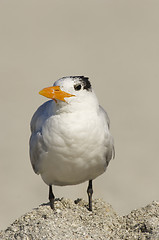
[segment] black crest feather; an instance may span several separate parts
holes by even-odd
[[[92,90],[91,84],[88,77],[82,76],[70,76],[70,78],[77,79],[75,78],[79,79],[79,82],[80,80],[83,86],[83,89],[87,89],[85,90],[90,91]]]

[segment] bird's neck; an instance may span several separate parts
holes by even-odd
[[[82,101],[79,99],[77,99],[73,101],[67,102],[57,101],[55,104],[55,110],[57,114],[64,113],[71,113],[79,111],[81,112],[86,111],[84,112],[94,111],[98,109],[99,108],[99,104],[97,98],[95,97],[92,98],[82,99]]]

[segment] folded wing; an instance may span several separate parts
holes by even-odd
[[[40,157],[47,152],[47,148],[43,140],[42,131],[42,127],[44,123],[47,119],[49,117],[53,114],[52,110],[53,108],[52,104],[54,104],[55,103],[51,100],[44,103],[44,104],[40,106],[34,114],[31,121],[30,125],[31,129],[31,135],[29,143],[30,151],[30,158],[32,166],[35,172],[35,173],[39,174],[39,171]]]

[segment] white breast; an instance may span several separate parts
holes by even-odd
[[[84,112],[78,111],[73,113],[65,113],[57,115],[52,116],[47,119],[43,125],[42,130],[43,139],[45,144],[47,148],[47,152],[40,157],[39,162],[39,172],[42,178],[46,184],[51,185],[71,185],[78,184],[91,179],[95,178],[104,172],[107,166],[106,160],[106,156],[109,146],[110,136],[107,124],[98,114],[97,112]]]

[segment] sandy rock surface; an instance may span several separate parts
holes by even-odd
[[[19,240],[23,239],[30,240],[38,239],[39,240],[45,239],[49,240],[52,239],[61,240],[65,239],[69,240],[100,239],[116,239],[114,240],[123,239],[139,239],[137,240],[151,239],[155,240],[159,239],[159,202],[154,202],[138,210],[134,210],[126,216],[118,216],[110,205],[98,199],[93,201],[93,212],[89,212],[87,209],[87,203],[83,200],[77,200],[76,202],[66,199],[58,199],[55,203],[55,211],[51,210],[48,204],[43,204],[22,216],[16,220],[5,230],[0,232],[0,239],[9,240],[15,239]]]

